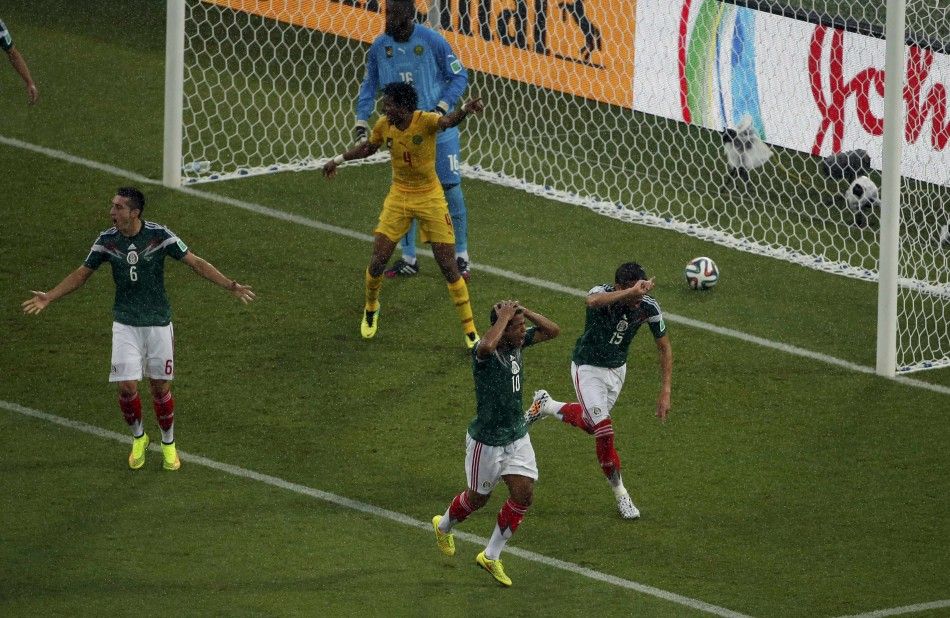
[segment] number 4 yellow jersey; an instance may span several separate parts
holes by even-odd
[[[409,126],[404,131],[392,126],[386,116],[380,117],[373,128],[369,141],[376,146],[385,146],[390,150],[392,159],[392,176],[393,188],[401,192],[415,194],[429,193],[441,186],[436,171],[436,136],[440,115],[433,112],[415,111]]]

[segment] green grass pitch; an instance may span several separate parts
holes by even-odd
[[[947,514],[950,510],[950,371],[924,372],[913,377],[944,389],[940,393],[690,326],[688,318],[865,366],[873,365],[877,287],[661,231],[608,220],[588,211],[471,180],[465,182],[474,262],[579,290],[609,280],[618,262],[637,258],[658,281],[658,299],[669,319],[674,356],[673,410],[665,426],[652,417],[658,379],[654,348],[645,334],[632,347],[627,383],[614,414],[625,477],[643,516],[637,523],[620,521],[587,435],[548,420],[531,429],[541,475],[534,504],[510,546],[670,593],[665,599],[507,553],[504,560],[515,587],[504,591],[473,564],[480,545],[460,539],[455,559],[441,557],[425,524],[464,486],[464,430],[475,409],[469,363],[444,283],[430,257],[415,280],[384,283],[380,333],[368,343],[357,334],[369,242],[149,185],[146,218],[171,226],[198,254],[257,291],[260,300],[247,308],[176,263],[167,264],[167,285],[175,313],[177,436],[182,451],[407,516],[417,527],[185,460],[179,473],[164,473],[156,452],[136,474],[126,467],[127,444],[15,412],[17,405],[120,434],[127,432],[107,378],[113,286],[107,270],[38,316],[23,316],[19,306],[32,289],[49,289],[80,262],[99,231],[108,227],[108,198],[127,177],[0,143],[4,199],[0,237],[0,430],[5,438],[0,454],[0,616],[132,614],[167,610],[188,615],[702,615],[701,602],[751,616],[838,616],[950,599]],[[0,135],[158,179],[161,171],[164,10],[162,2],[11,0],[0,8],[40,85],[41,103],[29,109],[16,74],[0,66]],[[285,174],[203,186],[199,189],[369,235],[388,184],[388,169],[347,167],[332,184],[315,173]],[[492,302],[515,297],[559,322],[562,338],[526,352],[526,392],[545,387],[557,398],[570,398],[569,353],[584,323],[581,297],[475,268],[470,286],[478,325],[484,331]],[[691,293],[680,280],[687,259],[708,254],[719,263],[723,281],[710,293]],[[487,537],[506,491],[502,489],[458,530]],[[147,402],[145,423],[154,440],[158,432]],[[917,615],[947,615],[946,606]]]

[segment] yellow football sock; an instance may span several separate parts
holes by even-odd
[[[365,311],[375,311],[379,309],[379,301],[380,291],[382,284],[382,275],[373,278],[368,269],[365,271]]]
[[[447,284],[451,299],[455,306],[462,325],[463,331],[466,335],[476,332],[467,286],[465,280],[460,277],[456,282]]]

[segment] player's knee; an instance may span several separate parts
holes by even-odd
[[[508,482],[510,497],[516,502],[526,507],[532,505],[533,495],[533,490],[534,482],[528,477],[511,477]]]
[[[473,511],[483,507],[488,501],[491,494],[482,494],[468,489],[466,498]]]
[[[533,487],[529,486],[516,493],[513,493],[511,497],[520,504],[525,507],[530,507],[533,502]]]
[[[460,275],[458,271],[457,264],[455,257],[455,249],[454,245],[446,245],[439,243],[433,245],[433,252],[442,273],[445,278],[449,283],[453,283],[459,279]]]
[[[160,380],[152,380],[150,383],[150,390],[153,398],[158,399],[163,397],[170,391],[170,385],[168,381]]]
[[[119,395],[124,398],[129,399],[134,398],[137,393],[137,383],[133,381],[128,381],[124,382],[119,382],[118,387]]]

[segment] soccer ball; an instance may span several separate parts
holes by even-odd
[[[685,278],[688,285],[691,289],[701,290],[705,290],[715,286],[719,279],[719,270],[713,260],[707,257],[698,257],[689,261],[685,268]]]

